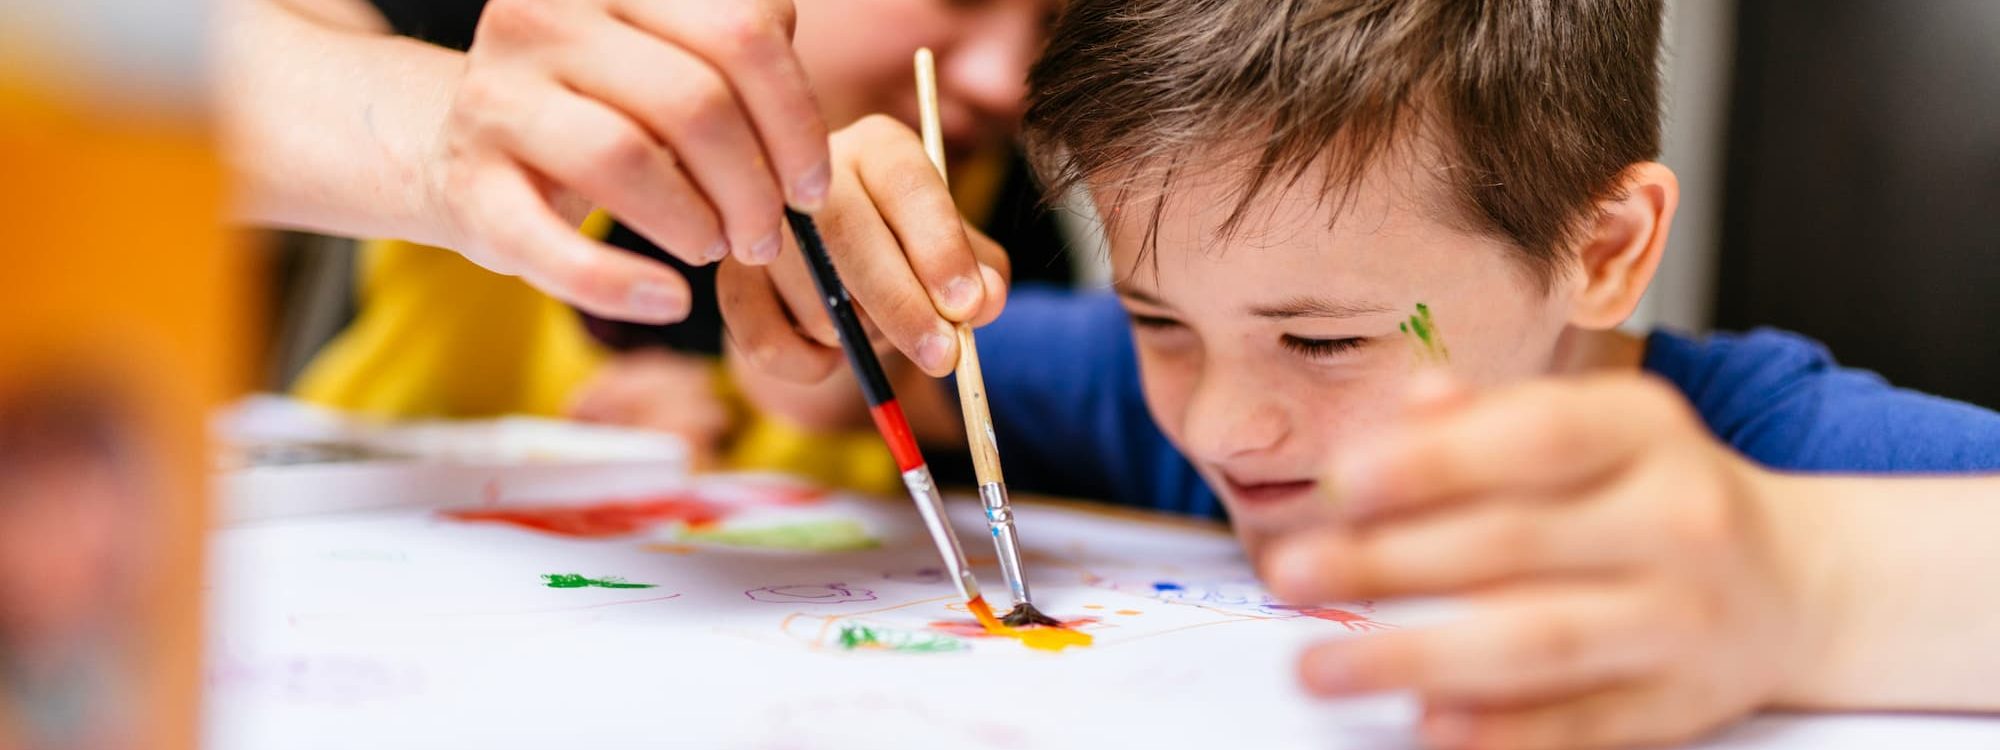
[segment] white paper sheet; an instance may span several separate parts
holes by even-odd
[[[1234,540],[1218,531],[1026,504],[1017,511],[1040,608],[1061,618],[1096,618],[1081,627],[1096,643],[1055,653],[1032,651],[1013,641],[952,636],[931,623],[969,619],[937,572],[937,560],[908,504],[841,497],[805,504],[772,504],[753,480],[707,482],[699,494],[728,505],[722,529],[830,520],[858,522],[882,546],[855,552],[797,552],[685,543],[672,523],[624,537],[579,540],[496,523],[453,521],[425,508],[277,520],[220,530],[213,541],[207,735],[214,750],[394,748],[1022,748],[1107,747],[1395,748],[1412,746],[1413,703],[1397,696],[1335,703],[1309,699],[1295,688],[1294,657],[1306,642],[1426,621],[1436,613],[1352,605],[1312,614],[1281,608],[1257,585]],[[1711,746],[2000,748],[2000,723],[1967,719],[1766,717],[1737,728]],[[975,501],[958,499],[954,518],[990,599],[1005,598]],[[550,588],[551,573],[622,579],[645,589]],[[924,652],[842,647],[842,631],[875,633],[882,642],[929,644]]]

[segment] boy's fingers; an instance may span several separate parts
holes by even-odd
[[[1446,501],[1497,492],[1514,493],[1566,488],[1604,474],[1628,461],[1642,446],[1674,427],[1677,393],[1650,381],[1602,377],[1530,383],[1475,398],[1464,406],[1393,429],[1378,439],[1355,447],[1337,460],[1329,481],[1349,516],[1362,518],[1421,508]]]
[[[843,173],[828,201],[828,207],[817,217],[822,235],[844,282],[857,304],[866,306],[867,317],[893,345],[928,374],[937,377],[950,372],[957,356],[955,337],[951,325],[940,316],[932,300],[918,280],[895,235],[885,223],[863,187]]]
[[[796,244],[796,240],[788,232],[784,242],[784,250],[779,260],[765,266],[769,278],[799,332],[808,339],[830,349],[838,349],[841,345],[836,329],[828,313],[807,265]]]
[[[936,312],[951,322],[968,321],[983,312],[985,286],[976,256],[959,213],[944,180],[926,156],[919,139],[902,124],[878,115],[856,124],[843,138],[857,138],[873,144],[866,152],[868,156],[855,162],[862,186],[887,227],[894,233],[907,263],[930,296]]]
[[[482,247],[473,253],[490,261],[482,264],[521,276],[535,286],[599,317],[659,324],[674,322],[686,318],[692,298],[685,280],[667,266],[584,238],[550,209],[546,195],[517,169],[489,168],[473,172],[465,183],[471,222],[478,224]]]
[[[1592,690],[1642,677],[1667,666],[1677,651],[1673,619],[1632,586],[1615,583],[1566,583],[1553,585],[1521,586],[1474,598],[1472,612],[1455,623],[1427,629],[1389,632],[1327,642],[1309,648],[1300,659],[1301,678],[1310,691],[1329,696],[1407,689],[1450,703],[1517,704]]]
[[[727,246],[708,201],[677,165],[676,159],[637,124],[601,102],[549,86],[550,91],[507,140],[506,147],[512,156],[541,174],[590,199],[629,223],[676,257],[695,265],[712,263]]]
[[[1277,541],[1261,567],[1275,594],[1290,602],[1325,602],[1457,593],[1514,578],[1603,570],[1632,564],[1648,552],[1645,547],[1628,541],[1642,537],[1615,502],[1550,503],[1525,500],[1492,500],[1359,529],[1331,526],[1301,532]]]
[[[804,383],[823,381],[838,365],[840,352],[812,343],[794,329],[768,276],[761,267],[748,266],[731,259],[724,261],[718,269],[717,284],[719,307],[726,321],[725,332],[733,349],[756,369],[787,380]]]
[[[976,228],[967,225],[965,230],[980,268],[980,273],[985,291],[985,302],[978,316],[971,321],[975,327],[987,325],[995,320],[1003,312],[1008,295],[1008,288],[1011,277],[1011,260],[1003,248]]]
[[[786,203],[808,213],[820,211],[831,186],[828,132],[804,70],[790,45],[796,15],[790,0],[717,3],[655,2],[645,0],[624,0],[617,3],[618,11],[639,27],[693,51],[722,74],[740,99],[770,160],[767,168],[782,185]]]
[[[1444,750],[1583,750],[1618,747],[1676,745],[1693,740],[1731,717],[1711,714],[1699,696],[1651,684],[1613,687],[1572,698],[1527,706],[1485,709],[1467,708],[1441,708],[1428,711],[1418,729],[1427,745]]]

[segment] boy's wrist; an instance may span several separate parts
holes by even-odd
[[[1750,471],[1751,503],[1757,506],[1771,544],[1770,554],[1790,601],[1795,633],[1784,672],[1768,702],[1774,706],[1806,708],[1829,705],[1830,676],[1838,673],[1843,655],[1852,648],[1843,625],[1857,620],[1843,614],[1853,601],[1849,584],[1852,576],[1840,551],[1849,545],[1849,528],[1839,502],[1820,495],[1815,478],[1780,473],[1757,467]]]

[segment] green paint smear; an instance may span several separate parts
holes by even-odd
[[[1398,325],[1400,330],[1417,344],[1421,356],[1430,361],[1441,363],[1449,361],[1449,352],[1426,304],[1420,302],[1415,305],[1416,313]]]
[[[683,541],[707,543],[749,548],[823,552],[864,550],[879,547],[881,543],[869,534],[863,525],[851,519],[836,519],[771,526],[740,528],[718,528],[683,531],[679,538]]]
[[[843,650],[878,649],[906,653],[943,653],[963,650],[967,647],[962,640],[930,634],[917,634],[873,628],[861,625],[847,624],[842,626],[838,642]]]
[[[657,587],[653,584],[631,583],[617,577],[607,577],[595,579],[578,574],[546,574],[541,577],[546,580],[546,586],[550,588],[579,588],[594,587],[612,589],[644,589]]]

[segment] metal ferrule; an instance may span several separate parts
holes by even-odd
[[[979,485],[979,491],[991,533],[994,539],[1001,571],[1008,586],[1014,605],[1019,606],[1031,602],[1022,567],[1022,559],[1012,513],[1004,485],[995,481]]]
[[[958,540],[945,513],[942,497],[927,467],[920,466],[902,473],[903,481],[914,499],[927,529],[939,550],[948,574],[963,597],[969,601],[979,596],[979,590]]]

